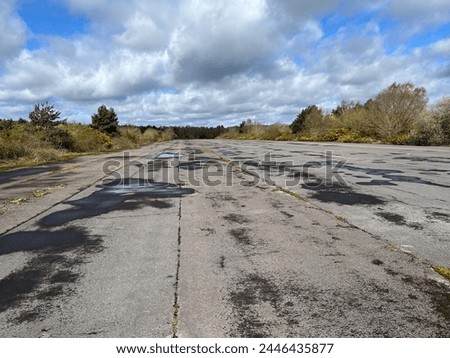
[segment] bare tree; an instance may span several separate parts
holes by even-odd
[[[426,108],[427,103],[426,90],[422,87],[416,87],[410,82],[400,84],[394,83],[382,91],[371,101],[366,104],[370,118],[370,125],[375,135],[381,139],[390,140],[396,137],[410,133],[415,121],[418,120]]]

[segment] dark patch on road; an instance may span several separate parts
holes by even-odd
[[[13,242],[16,238],[20,244],[5,246],[5,252],[28,251],[38,252],[36,256],[30,259],[20,270],[16,270],[0,280],[0,312],[13,308],[19,308],[24,304],[28,306],[40,301],[52,301],[57,297],[73,293],[71,285],[78,280],[79,276],[77,269],[85,261],[88,256],[103,250],[103,240],[98,237],[89,236],[83,228],[70,227],[56,232],[42,231],[35,231],[32,236],[27,232],[20,232],[3,236],[2,241],[6,238],[6,242]],[[44,311],[35,310],[40,314],[34,314],[21,310],[16,317],[12,317],[10,321],[28,321],[39,318],[44,314],[48,314],[52,306],[47,306]],[[41,244],[36,245],[35,240]]]
[[[329,257],[341,257],[346,256],[346,255],[339,252],[334,253],[325,254],[322,256]]]
[[[251,160],[251,158],[247,156],[237,156],[233,157],[233,160]]]
[[[212,228],[201,228],[200,230],[207,233],[206,236],[210,236],[211,235],[216,234],[216,230]]]
[[[48,249],[52,249],[61,252],[85,245],[89,241],[89,237],[83,229],[70,227],[55,231],[36,230],[34,231],[22,231],[8,234],[0,238],[0,255],[10,254],[16,252],[25,252],[38,251]]]
[[[417,157],[419,156],[412,157],[406,156],[408,157],[402,156],[398,157],[394,157],[393,159],[398,160],[407,160],[417,162],[421,162],[440,163],[445,163],[450,164],[450,160],[445,159],[438,157]]]
[[[394,213],[386,212],[377,212],[376,215],[388,221],[397,225],[406,226],[413,228],[415,230],[422,230],[423,226],[419,223],[412,222],[408,222],[402,215]]]
[[[296,178],[303,177],[303,172],[296,170],[290,170],[288,174],[287,173],[286,177],[291,178]]]
[[[356,182],[357,185],[370,186],[397,186],[397,184],[393,183],[392,180],[372,180],[369,182]]]
[[[45,289],[39,292],[35,295],[35,298],[39,300],[44,300],[49,301],[47,300],[52,300],[56,297],[62,294],[64,290],[62,285],[60,284],[55,284],[57,285],[52,285]]]
[[[430,172],[420,172],[418,173],[424,175],[437,176],[441,174],[433,171],[428,171]]]
[[[382,261],[378,259],[374,259],[373,261],[372,259],[372,264],[376,265],[377,266],[383,265],[383,261]]]
[[[400,182],[415,183],[441,187],[450,188],[450,186],[448,185],[441,184],[432,182],[418,177],[412,176],[397,175],[387,174],[389,175],[384,175],[384,177],[393,181]]]
[[[433,281],[429,281],[428,286],[425,292],[431,295],[433,304],[436,310],[444,317],[446,322],[450,322],[450,294],[449,290],[445,291],[446,286]],[[448,337],[449,330],[443,333],[443,337]],[[449,327],[446,328],[449,329]]]
[[[400,275],[398,274],[400,273],[389,268],[385,268],[385,272],[390,275],[395,277],[396,276]]]
[[[237,199],[228,193],[224,192],[223,193],[219,192],[217,193],[208,193],[206,194],[206,198],[212,201],[212,205],[215,209],[224,205],[223,203],[226,202],[230,202],[237,203],[238,201]]]
[[[47,167],[43,167],[25,168],[12,170],[1,173],[0,174],[0,184],[2,183],[6,183],[13,180],[17,180],[17,178],[22,178],[28,176],[40,174],[47,172],[52,172],[58,170],[59,166],[57,167],[53,166],[51,167]]]
[[[50,277],[50,283],[72,283],[77,281],[80,275],[69,270],[60,270],[54,274]]]
[[[237,322],[236,328],[236,332],[230,332],[233,337],[254,338],[259,338],[270,337],[270,332],[263,318],[258,311],[258,304],[267,303],[276,308],[277,303],[280,299],[280,292],[277,287],[273,285],[270,281],[256,274],[249,274],[238,282],[235,288],[230,294],[230,302],[232,303]]]
[[[332,202],[337,203],[343,205],[378,205],[384,203],[384,201],[376,197],[371,195],[351,192],[343,192],[328,190],[322,190],[313,194],[313,198],[323,202]]]
[[[399,174],[403,173],[403,172],[399,170],[387,169],[378,169],[370,168],[358,167],[346,164],[342,166],[342,169],[345,169],[351,171],[363,172],[368,175],[378,175],[382,176],[392,174]]]
[[[291,156],[286,155],[276,154],[271,154],[271,158],[286,158]]]
[[[130,160],[132,160],[138,158],[142,158],[139,156],[133,155],[129,155],[129,153],[126,154],[110,156],[106,157],[105,160],[111,160],[120,159],[124,160],[126,158]]]
[[[445,173],[450,174],[450,171],[446,169],[442,170],[440,169],[420,169],[420,170],[419,174],[433,176],[438,176]]]
[[[288,218],[292,218],[295,216],[285,211],[280,211],[280,213],[281,213]]]
[[[36,265],[34,260],[30,260],[28,264],[20,270],[16,270],[4,278],[0,282],[0,312],[2,312],[25,299],[27,295],[35,291],[49,273],[50,267],[42,265]]]
[[[222,154],[226,157],[233,157],[239,154],[241,152],[235,151],[222,151]]]
[[[205,152],[201,149],[197,148],[188,147],[184,149],[186,150],[184,151],[188,152],[188,157],[194,156],[197,155],[202,154]]]
[[[36,320],[41,317],[43,309],[44,311],[46,307],[39,306],[37,307],[32,308],[34,309],[22,311],[20,314],[13,319],[12,320],[15,324],[19,324],[27,322],[31,322]]]
[[[225,256],[221,255],[223,256],[220,256],[219,263],[220,268],[223,268],[221,269],[225,268]]]
[[[257,181],[255,180],[248,181],[246,180],[242,180],[241,182],[240,180],[240,185],[244,187],[254,187],[257,183]]]
[[[314,190],[314,193],[310,196],[314,199],[316,199],[322,202],[331,202],[343,205],[379,205],[384,203],[385,201],[375,196],[367,194],[358,193],[354,192],[352,188],[346,186],[342,186],[338,184],[331,185],[309,186],[305,184],[301,184],[304,189]]]
[[[271,204],[272,207],[276,209],[278,209],[284,207],[284,204],[279,201],[272,201]]]
[[[174,184],[170,184],[137,179],[119,179],[107,183],[98,190],[86,197],[80,199],[67,201],[63,204],[70,204],[70,208],[52,213],[39,220],[39,226],[46,228],[60,226],[77,220],[95,217],[115,211],[133,211],[154,204],[155,199],[180,197],[186,195],[194,193],[194,190],[190,188],[182,188]]]
[[[242,215],[241,215],[233,213],[224,216],[224,219],[230,222],[241,224],[249,223],[250,221],[250,220]]]
[[[387,212],[377,212],[376,215],[383,218],[384,219],[397,225],[406,225],[407,223],[404,217],[405,216],[403,216],[399,214]]]
[[[190,170],[190,171],[201,170],[210,166],[214,166],[218,168],[218,169],[222,169],[223,167],[223,163],[219,160],[215,158],[209,157],[198,157],[194,160],[179,163],[178,166],[179,169]]]
[[[428,217],[426,218],[432,219],[436,219],[443,222],[450,223],[450,214],[441,212],[432,212],[426,216]]]
[[[252,245],[252,240],[249,235],[249,230],[245,228],[235,228],[237,229],[233,229],[229,230],[229,232],[237,241],[239,243],[247,246]]]
[[[344,169],[355,172],[362,172],[368,175],[373,176],[381,176],[387,180],[373,180],[369,182],[359,182],[356,184],[363,185],[397,185],[393,182],[403,182],[420,184],[429,185],[448,188],[450,186],[442,184],[432,182],[428,180],[425,180],[419,177],[403,175],[402,176],[403,172],[399,170],[389,169],[378,169],[359,167],[347,164],[342,166],[342,169]]]
[[[148,201],[149,206],[160,209],[165,209],[170,208],[174,206],[174,203],[162,200],[159,200],[155,199],[157,200],[152,200]]]
[[[308,156],[319,157],[324,158],[327,157],[323,154],[307,153],[304,155]]]
[[[429,279],[416,279],[408,275],[408,280],[417,290],[427,294],[430,298],[435,310],[443,317],[442,323],[437,327],[439,330],[439,337],[448,337],[450,330],[450,290],[448,286],[442,283]]]
[[[409,222],[407,225],[415,230],[423,230],[424,228],[422,224],[415,222]]]

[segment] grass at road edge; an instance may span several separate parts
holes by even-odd
[[[431,268],[436,272],[445,278],[450,281],[450,268],[445,267],[436,265],[431,265]]]

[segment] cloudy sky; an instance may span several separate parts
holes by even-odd
[[[289,123],[303,107],[315,103],[329,110],[343,100],[357,100],[364,102],[392,83],[410,81],[427,89],[431,104],[450,93],[450,1],[444,0],[218,0],[0,0],[0,118],[26,118],[36,102],[49,101],[71,121],[90,122],[90,116],[102,104],[115,108],[121,123],[168,125],[234,125],[249,117],[267,124],[278,121]]]

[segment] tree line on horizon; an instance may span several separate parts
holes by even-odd
[[[150,127],[146,128],[129,125],[119,125],[119,121],[114,109],[101,105],[96,113],[91,116],[91,124],[68,123],[66,119],[60,119],[61,114],[54,106],[47,103],[39,103],[34,106],[34,110],[29,113],[28,120],[23,119],[15,120],[0,120],[0,168],[5,167],[47,163],[68,158],[85,153],[96,153],[106,151],[112,151],[136,148],[158,141],[165,141],[175,138],[174,132],[170,128],[160,129]]]
[[[101,105],[91,117],[91,124],[68,123],[66,119],[60,120],[61,113],[52,105],[45,103],[36,104],[29,114],[28,120],[0,120],[0,165],[14,161],[18,164],[39,163],[57,160],[78,153],[84,153],[135,148],[155,142],[176,139],[212,139],[216,138],[235,139],[327,141],[367,143],[381,143],[427,145],[450,145],[450,97],[445,97],[435,106],[429,107],[425,88],[415,86],[409,82],[400,84],[394,83],[365,103],[344,101],[328,113],[316,105],[311,105],[301,110],[291,124],[276,123],[268,125],[262,124],[250,119],[244,120],[239,125],[226,128],[222,125],[214,127],[178,126],[151,126],[119,125],[119,119],[114,109]]]
[[[290,125],[277,123],[270,125],[264,125],[249,119],[230,129],[220,137],[232,139],[256,139],[353,142],[360,143],[380,143],[422,145],[450,145],[450,97],[445,97],[434,106],[427,107],[428,100],[425,88],[415,86],[410,82],[400,84],[395,82],[365,103],[343,101],[328,114],[317,105],[311,105],[301,110]]]

